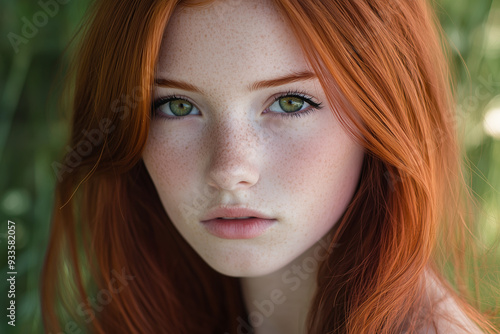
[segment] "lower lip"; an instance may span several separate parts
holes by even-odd
[[[214,219],[201,222],[204,225],[208,232],[215,236],[226,239],[249,239],[257,237],[261,235],[272,225],[277,221],[273,219],[249,218],[251,219]]]

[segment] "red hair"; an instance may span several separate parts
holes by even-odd
[[[424,271],[429,270],[444,284],[470,318],[490,334],[499,330],[465,300],[466,290],[456,293],[442,276],[441,249],[435,248],[445,228],[460,236],[468,228],[459,205],[462,185],[448,70],[437,23],[427,3],[423,0],[386,2],[382,0],[360,1],[276,0],[276,5],[288,21],[318,77],[338,118],[366,150],[360,183],[352,202],[334,229],[332,243],[340,244],[320,266],[317,279],[318,288],[308,319],[309,333],[378,333],[413,332],[436,321],[426,316]],[[211,269],[182,238],[167,216],[140,156],[149,132],[151,91],[158,53],[167,22],[180,1],[95,1],[89,12],[76,62],[72,110],[73,115],[70,145],[73,149],[56,168],[58,173],[54,214],[42,278],[42,304],[46,332],[58,331],[68,326],[80,326],[97,333],[153,333],[161,331],[172,333],[236,333],[246,315],[238,279],[224,276]],[[456,275],[466,275],[468,269],[457,256]],[[445,255],[460,253],[451,242]],[[97,295],[104,303],[92,306]],[[125,285],[117,288],[118,281]]]

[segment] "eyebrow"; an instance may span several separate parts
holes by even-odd
[[[272,79],[259,81],[252,84],[248,86],[248,90],[253,91],[262,89],[267,88],[279,86],[294,82],[308,80],[316,78],[316,74],[306,71],[301,72],[296,72],[291,74],[276,78]],[[166,88],[176,88],[197,93],[201,94],[203,92],[199,88],[193,85],[186,82],[174,80],[158,78],[155,81],[155,85]]]
[[[201,94],[201,90],[195,86],[186,82],[173,80],[165,79],[157,78],[159,79],[155,79],[155,85],[162,87],[169,88],[177,88],[188,91],[196,92]]]
[[[284,76],[273,79],[260,81],[250,85],[248,89],[251,91],[267,88],[279,86],[294,82],[308,80],[315,78],[316,76],[314,73],[306,71],[302,72],[298,72],[288,75]]]

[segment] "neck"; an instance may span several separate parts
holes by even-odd
[[[281,333],[294,334],[301,334],[306,333],[306,321],[316,289],[316,280],[319,263],[328,255],[328,246],[326,236],[300,256],[279,270],[264,276],[240,278],[244,300],[249,316],[248,322],[255,328],[255,334]]]

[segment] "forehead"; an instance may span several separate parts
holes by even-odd
[[[179,7],[174,13],[165,31],[157,67],[159,77],[191,82],[196,81],[197,85],[208,87],[215,84],[222,86],[229,83],[245,85],[251,82],[275,77],[294,72],[305,71],[309,69],[305,60],[301,47],[281,13],[276,9],[270,0],[231,0],[229,1],[215,1],[211,4],[198,7]]]

